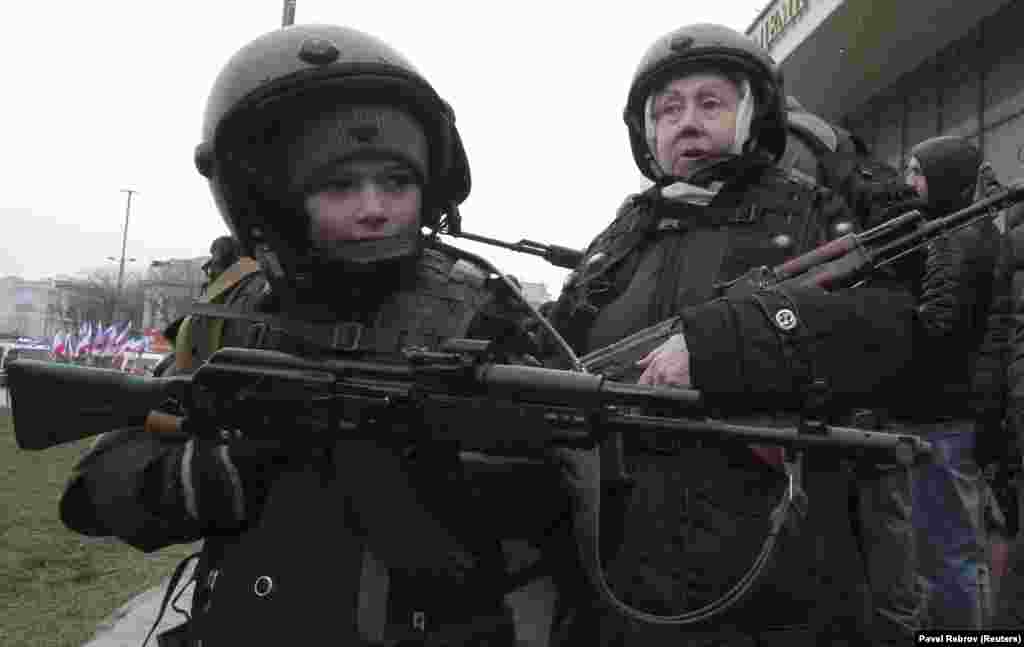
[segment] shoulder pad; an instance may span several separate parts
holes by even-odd
[[[455,258],[449,254],[435,247],[426,247],[422,252],[421,256],[418,262],[418,266],[421,273],[431,273],[446,276],[450,273],[451,267],[455,262]]]
[[[615,218],[617,219],[630,212],[631,209],[646,196],[650,191],[650,189],[642,193],[631,194],[625,198],[616,211],[616,215]]]
[[[262,271],[258,271],[242,277],[239,281],[222,292],[214,298],[209,300],[210,303],[226,305],[249,304],[255,303],[270,293],[271,289],[270,283]]]
[[[648,206],[652,198],[658,195],[661,187],[653,186],[645,192],[628,196],[620,206],[613,219],[592,241],[584,250],[584,263],[594,252],[603,248],[608,242],[641,226],[643,222],[643,216],[651,212]]]
[[[264,272],[258,262],[250,257],[243,256],[225,270],[213,281],[207,286],[205,294],[202,300],[215,303],[223,303],[233,291],[237,291],[240,285],[246,283],[255,275],[260,275]]]
[[[817,188],[819,185],[818,181],[813,177],[795,168],[792,168],[788,170],[789,179],[793,182],[809,188]]]
[[[465,252],[456,247],[439,244],[441,246],[429,245],[424,248],[420,264],[420,275],[430,277],[444,281],[461,283],[477,288],[483,287],[490,276],[490,271],[470,258],[461,257]]]
[[[641,193],[630,195],[625,199],[616,212],[614,219],[602,233],[606,233],[630,231],[635,228],[641,214],[646,212],[646,208],[653,198],[659,198],[661,187],[654,186]]]
[[[768,169],[761,177],[761,182],[773,185],[785,185],[788,187],[796,186],[802,189],[811,190],[822,188],[816,179],[801,171],[795,168],[786,168],[776,165]]]
[[[488,277],[488,272],[476,264],[464,259],[460,259],[452,265],[449,274],[449,279],[456,282],[463,283],[479,288],[483,287]]]
[[[834,128],[824,120],[808,112],[787,112],[787,118],[790,128],[806,138],[810,138],[818,147],[834,152],[839,148],[839,138]]]

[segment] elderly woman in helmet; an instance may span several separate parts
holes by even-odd
[[[577,351],[586,354],[658,322],[675,319],[674,334],[620,377],[650,384],[695,387],[704,393],[712,412],[772,424],[807,416],[882,430],[882,412],[899,405],[897,385],[913,377],[911,355],[917,305],[906,282],[893,275],[883,283],[829,294],[817,288],[762,289],[741,279],[754,268],[773,266],[826,242],[836,233],[871,226],[872,215],[855,211],[840,197],[778,167],[786,145],[783,87],[773,61],[761,47],[743,35],[722,26],[703,24],[680,28],[655,41],[640,63],[629,92],[624,115],[635,163],[653,185],[626,200],[609,226],[591,243],[552,311],[553,320]],[[596,645],[727,645],[903,644],[920,625],[926,590],[916,573],[910,513],[910,479],[907,467],[846,462],[811,452],[801,458],[758,445],[695,449],[631,435],[623,439],[625,462],[635,485],[606,496],[609,526],[622,526],[621,541],[606,556],[610,588],[631,619],[604,613],[601,623],[582,610],[574,629]],[[780,501],[792,496],[801,478],[810,502],[805,516],[796,513],[775,539]]]

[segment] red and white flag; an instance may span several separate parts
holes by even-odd
[[[66,337],[64,332],[62,331],[55,334],[52,344],[51,349],[52,354],[56,356],[60,356],[64,354],[64,349]]]

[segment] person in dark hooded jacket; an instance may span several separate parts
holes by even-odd
[[[921,434],[938,448],[932,462],[921,467],[915,476],[914,520],[918,530],[921,570],[933,586],[928,625],[938,628],[981,628],[990,614],[988,557],[982,502],[987,492],[975,455],[976,430],[981,414],[971,383],[990,308],[999,235],[992,220],[986,220],[932,242],[923,254],[909,263],[921,266],[919,334],[915,337],[917,361],[923,366],[919,400],[911,403],[911,416]],[[927,202],[925,209],[930,218],[942,217],[970,205],[976,196],[981,159],[980,151],[967,139],[945,135],[923,141],[911,150],[904,177]]]
[[[1002,508],[1007,517],[1009,536],[1012,541],[1008,551],[999,555],[1002,568],[993,568],[997,575],[1001,574],[996,587],[997,601],[992,627],[1003,629],[1018,629],[1024,625],[1024,534],[1020,530],[1024,514],[1024,480],[1021,476],[1021,450],[1024,446],[1024,297],[1024,204],[1006,210],[1002,282],[999,286],[1001,326],[993,326],[989,334],[994,338],[993,353],[999,358],[1000,342],[1004,342],[1001,368],[1005,368],[1005,390],[999,403],[1005,406],[1005,425],[980,438],[982,442],[979,460],[1005,474]],[[995,548],[1004,549],[996,543]]]

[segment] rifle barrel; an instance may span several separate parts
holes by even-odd
[[[613,414],[604,420],[611,426],[625,430],[681,432],[683,443],[689,438],[728,444],[743,438],[751,443],[768,443],[795,449],[822,450],[832,450],[843,455],[866,454],[884,462],[895,460],[902,464],[910,465],[932,455],[932,445],[914,436],[841,427],[825,426],[820,433],[799,431],[796,427],[784,428],[763,427],[732,424],[710,419],[669,418],[631,414]]]
[[[946,216],[928,222],[921,226],[922,236],[928,236],[935,232],[957,229],[968,225],[977,219],[985,217],[990,209],[995,210],[1000,210],[1013,204],[1024,200],[1024,183],[1017,183],[987,198],[978,201],[960,210]]]
[[[924,222],[918,226],[917,230],[888,243],[878,249],[875,255],[882,260],[877,267],[888,265],[916,250],[928,241],[945,233],[951,233],[991,217],[991,211],[997,211],[1024,200],[1024,182],[1007,188],[992,196],[976,202],[960,210],[946,216]]]
[[[455,236],[499,247],[544,258],[551,264],[568,269],[575,269],[582,259],[583,253],[577,250],[556,245],[549,245],[526,239],[513,243],[471,233],[461,231]]]

